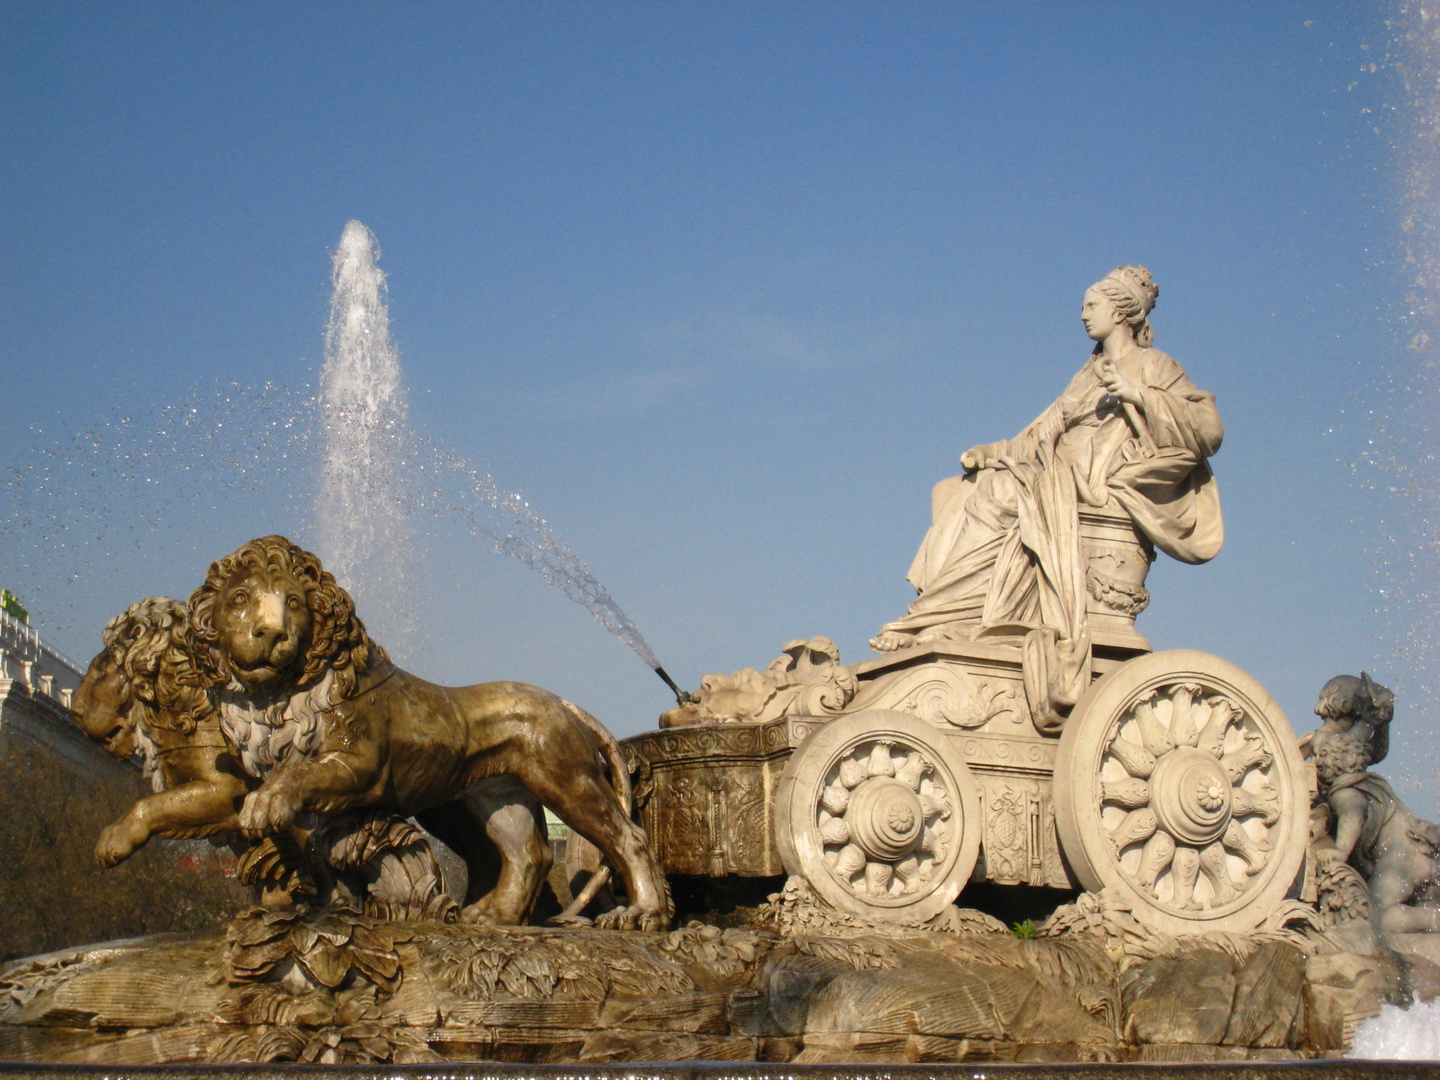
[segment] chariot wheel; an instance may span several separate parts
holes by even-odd
[[[975,867],[980,841],[979,789],[956,745],[931,724],[909,714],[869,709],[831,721],[811,734],[791,755],[777,789],[775,815],[776,839],[786,871],[804,877],[818,894],[836,908],[884,923],[918,924],[931,920],[955,900]]]
[[[1295,736],[1284,714],[1258,682],[1230,663],[1202,651],[1176,650],[1145,655],[1124,663],[1096,682],[1070,713],[1060,739],[1053,779],[1057,825],[1066,859],[1085,888],[1095,893],[1108,887],[1128,900],[1135,918],[1165,933],[1244,932],[1257,927],[1291,891],[1304,862],[1309,837],[1308,782]]]

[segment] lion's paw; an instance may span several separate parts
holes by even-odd
[[[598,928],[616,930],[636,930],[650,932],[660,932],[668,929],[668,921],[662,913],[648,911],[633,905],[626,907],[618,907],[597,917],[595,924]]]
[[[465,924],[484,926],[493,926],[502,925],[495,915],[487,906],[483,906],[481,902],[477,902],[462,909],[459,914],[458,921]]]
[[[550,917],[545,920],[545,925],[563,928],[589,928],[595,926],[595,921],[584,916],[572,914],[571,915],[561,914]]]
[[[140,845],[121,824],[117,823],[104,828],[99,837],[95,850],[95,858],[100,865],[106,867],[114,867],[129,857]]]
[[[299,808],[298,801],[283,790],[269,789],[263,785],[260,789],[248,795],[245,799],[239,815],[240,830],[248,836],[256,837],[287,830],[293,823]]]

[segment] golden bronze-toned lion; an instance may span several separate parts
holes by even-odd
[[[205,582],[190,598],[190,635],[223,685],[218,694],[222,730],[246,770],[264,781],[245,798],[238,820],[247,835],[263,835],[287,828],[301,812],[331,813],[370,807],[417,815],[423,825],[464,855],[483,832],[497,840],[503,854],[500,882],[489,896],[469,904],[461,918],[510,921],[518,905],[533,904],[537,860],[548,867],[549,853],[514,857],[514,819],[493,811],[496,786],[518,783],[603,852],[624,880],[630,904],[600,916],[600,926],[661,930],[672,914],[666,882],[642,830],[627,815],[629,779],[613,739],[588,713],[544,690],[513,681],[456,688],[441,687],[400,670],[366,632],[349,595],[313,556],[280,535],[253,540],[211,566]],[[477,791],[491,806],[476,806]],[[526,837],[536,838],[532,819]]]
[[[92,661],[72,700],[72,713],[88,736],[125,761],[138,750],[156,793],[140,798],[122,817],[101,831],[95,858],[104,866],[117,866],[154,835],[186,840],[239,830],[238,810],[253,782],[243,774],[221,735],[219,721],[206,690],[207,678],[195,662],[187,636],[188,612],[185,603],[168,598],[150,598],[134,604],[107,624],[102,636],[104,648]],[[287,834],[253,847],[242,858],[240,880],[255,886],[262,902],[281,903],[314,890],[312,878],[303,866],[297,841]]]

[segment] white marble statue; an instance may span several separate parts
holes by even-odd
[[[1188,563],[1206,562],[1218,552],[1224,539],[1218,492],[1206,460],[1219,449],[1224,432],[1212,395],[1195,387],[1175,360],[1153,347],[1148,318],[1159,292],[1145,267],[1128,266],[1116,269],[1085,292],[1081,318],[1096,348],[1062,395],[1015,439],[973,447],[960,458],[966,474],[940,482],[932,496],[933,521],[907,576],[920,594],[903,618],[886,625],[871,644],[882,653],[925,642],[1024,634],[1026,692],[1037,727],[1054,732],[1090,680],[1090,639],[1087,627],[1085,565],[1079,542],[1078,507],[1118,504],[1159,550]]]

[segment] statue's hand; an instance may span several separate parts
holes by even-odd
[[[999,448],[996,444],[980,444],[963,453],[960,458],[960,463],[967,472],[975,472],[991,466],[1000,457]]]
[[[1096,373],[1109,392],[1121,401],[1138,406],[1142,403],[1140,391],[1136,384],[1123,374],[1113,360],[1103,357],[1096,365]]]
[[[288,790],[286,786],[268,782],[245,798],[239,816],[239,825],[244,834],[253,838],[281,831],[291,826],[300,808],[300,798]]]

